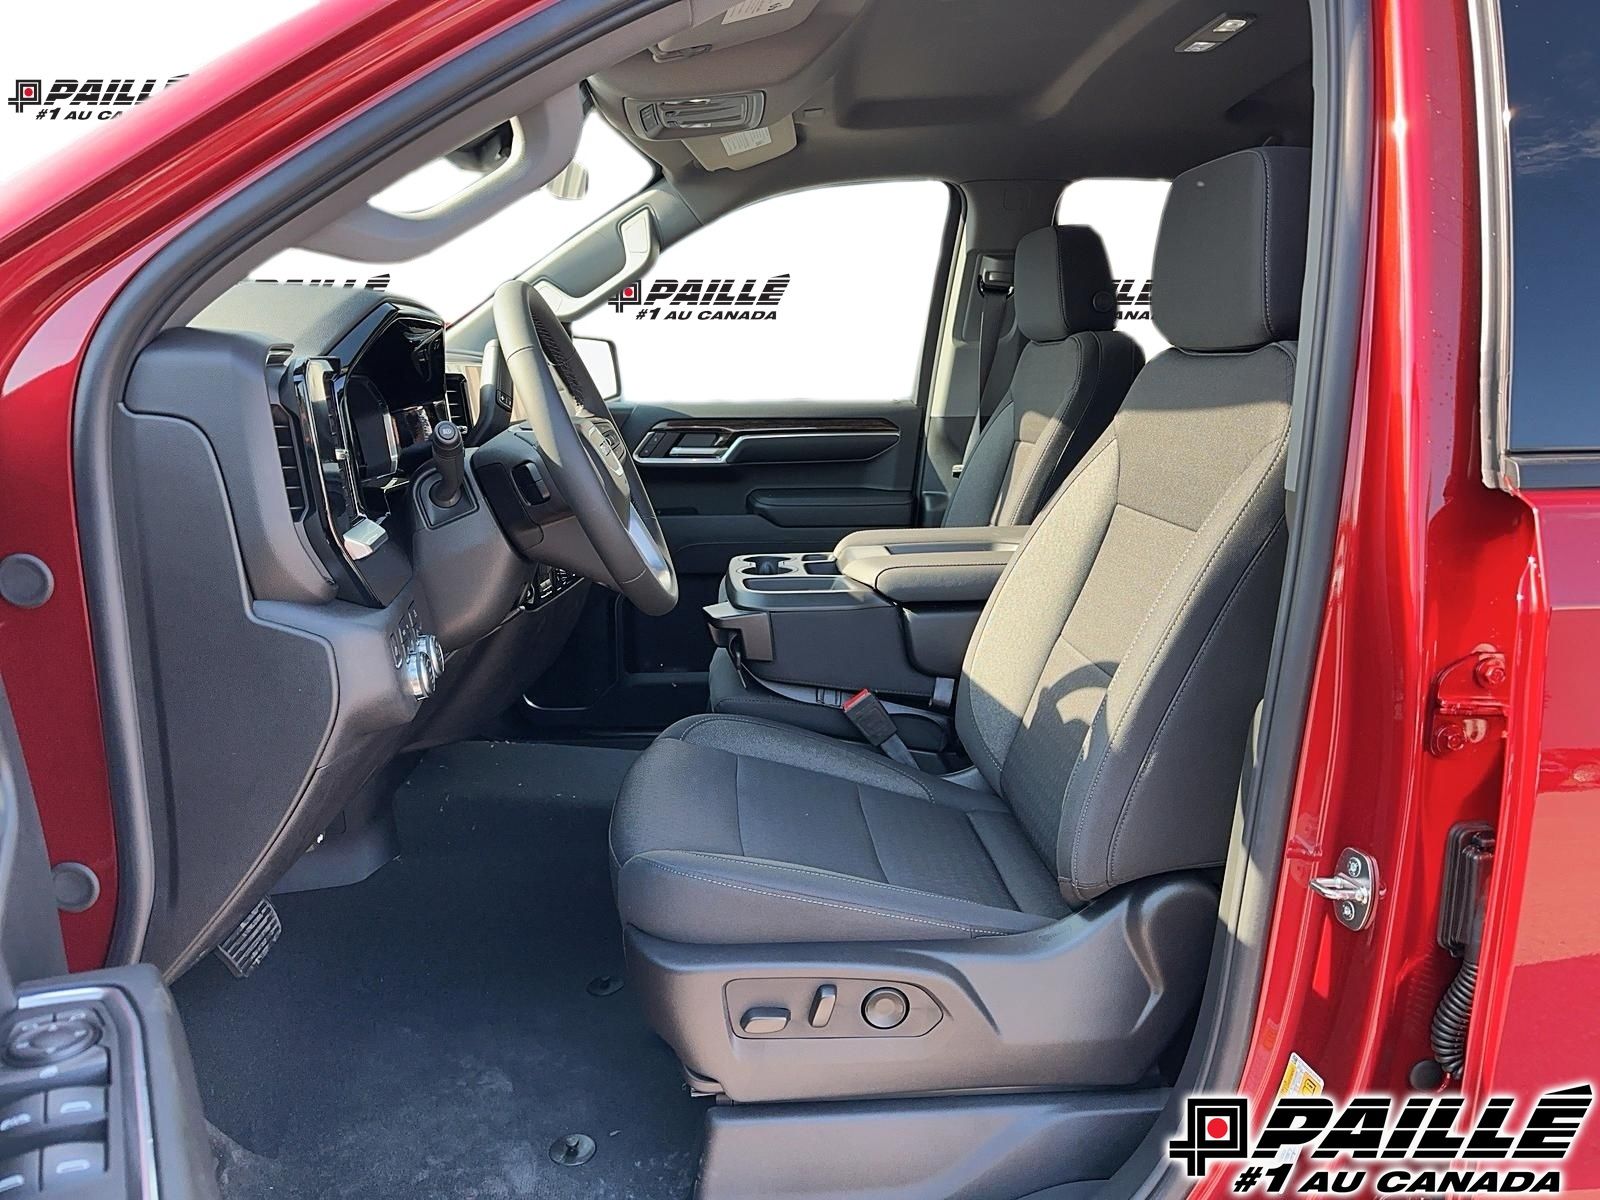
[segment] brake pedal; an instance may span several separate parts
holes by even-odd
[[[283,932],[281,921],[269,897],[263,898],[246,916],[233,931],[216,946],[215,953],[236,978],[243,979],[253,972],[267,956]]]

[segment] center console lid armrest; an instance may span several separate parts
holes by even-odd
[[[947,604],[984,605],[1027,531],[1025,527],[986,527],[965,529],[862,531],[841,540],[834,554],[840,573],[900,605]]]
[[[1011,559],[1011,554],[995,551],[963,551],[934,555],[918,555],[907,558],[888,553],[856,555],[840,564],[842,573],[899,605],[934,604],[984,605]]]
[[[1030,530],[1030,526],[980,526],[975,527],[901,528],[864,529],[847,535],[838,542],[834,551],[836,556],[850,549],[865,547],[889,548],[903,554],[934,552],[951,548],[953,544],[968,548],[987,547],[1016,549]]]

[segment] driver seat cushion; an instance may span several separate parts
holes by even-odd
[[[871,750],[760,719],[706,713],[680,721],[663,733],[649,751],[649,771],[632,771],[620,792],[612,825],[611,856],[622,920],[666,939],[695,944],[740,944],[963,939],[1036,930],[1067,914],[1054,871],[1038,856],[1017,818],[999,797],[901,766]]]

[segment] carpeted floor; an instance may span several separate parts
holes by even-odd
[[[277,898],[285,934],[264,965],[247,980],[235,981],[210,957],[175,985],[219,1155],[225,1200],[304,1197],[492,1199],[507,1197],[688,1197],[693,1186],[704,1103],[688,1097],[671,1052],[647,1029],[628,989],[596,998],[586,988],[596,976],[622,974],[620,935],[610,893],[604,838],[610,806],[631,752],[508,743],[465,743],[426,754],[396,796],[402,855],[360,885]],[[550,1143],[568,1133],[586,1133],[598,1146],[591,1162],[559,1167],[547,1156]]]

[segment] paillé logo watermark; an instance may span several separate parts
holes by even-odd
[[[1169,1152],[1192,1178],[1205,1175],[1211,1162],[1249,1160],[1234,1176],[1232,1191],[1321,1196],[1371,1190],[1380,1195],[1414,1195],[1500,1193],[1560,1193],[1563,1185],[1557,1164],[1567,1157],[1593,1104],[1593,1086],[1581,1084],[1541,1094],[1518,1128],[1510,1122],[1517,1098],[1495,1095],[1486,1100],[1468,1126],[1460,1127],[1465,1099],[1450,1095],[1417,1095],[1398,1100],[1382,1095],[1361,1095],[1341,1105],[1327,1096],[1284,1095],[1274,1101],[1252,1142],[1249,1101],[1235,1097],[1188,1097],[1184,1133],[1169,1142]],[[1309,1170],[1299,1166],[1303,1156],[1312,1160]],[[1336,1169],[1329,1159],[1351,1164]],[[1524,1165],[1515,1168],[1501,1165],[1510,1160]]]
[[[1152,279],[1117,279],[1113,281],[1115,287],[1119,321],[1151,320]]]
[[[8,103],[14,113],[31,113],[36,120],[87,120],[111,118],[186,77],[181,75],[167,78],[56,78],[48,80],[41,78],[16,79]]]
[[[250,282],[255,283],[302,287],[344,288],[349,289],[363,288],[376,291],[386,291],[392,283],[392,275],[386,272],[363,279],[352,277],[298,277],[279,279],[251,277]]]
[[[630,308],[636,309],[636,320],[774,320],[791,278],[786,273],[763,280],[750,278],[658,278],[650,281],[647,288],[642,280],[634,280],[624,285],[609,301],[618,313]]]

